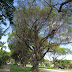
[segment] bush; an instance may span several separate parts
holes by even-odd
[[[5,51],[0,49],[0,67],[2,67],[2,65],[6,64],[6,63],[9,58],[8,53]]]

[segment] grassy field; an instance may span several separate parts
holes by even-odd
[[[10,72],[26,72],[31,71],[31,68],[21,68],[17,65],[10,65]],[[43,71],[38,71],[41,72],[45,72]]]

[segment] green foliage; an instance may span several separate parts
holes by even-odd
[[[6,48],[6,46],[4,46],[5,42],[1,42],[0,40],[0,45],[1,49]]]
[[[17,52],[12,52],[11,56],[17,63],[19,61],[18,56],[20,54],[15,53]],[[14,61],[13,63],[15,63]]]
[[[14,60],[15,58],[15,63],[19,62],[23,64],[24,63],[28,63],[30,56],[30,52],[29,54],[30,51],[26,45],[24,45],[26,44],[16,39],[15,38],[16,34],[15,33],[17,32],[13,31],[10,35],[9,33],[8,44],[8,46],[11,51],[11,56]]]
[[[9,54],[5,51],[0,49],[0,68],[3,64],[7,64],[6,63],[9,58]]]
[[[71,60],[57,60],[56,63],[58,64],[56,64],[58,68],[60,67],[67,68],[71,68],[72,64],[71,65]]]
[[[11,57],[10,61],[11,63],[9,64],[15,64],[15,59],[12,59]]]
[[[53,52],[51,52],[56,54],[54,55],[62,55],[71,54],[72,52],[70,49],[66,48],[60,48],[60,46],[53,46],[52,48]]]

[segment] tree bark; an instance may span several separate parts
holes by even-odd
[[[38,68],[39,64],[37,61],[36,64],[34,64],[32,68],[32,72],[39,72]]]

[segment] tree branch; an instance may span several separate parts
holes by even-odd
[[[18,38],[28,46],[30,50],[33,50],[28,44],[24,39],[24,41],[16,34]]]
[[[62,6],[72,1],[72,0],[68,0],[64,2],[63,2],[60,7],[58,11],[59,12],[64,12],[68,10],[62,10]]]

